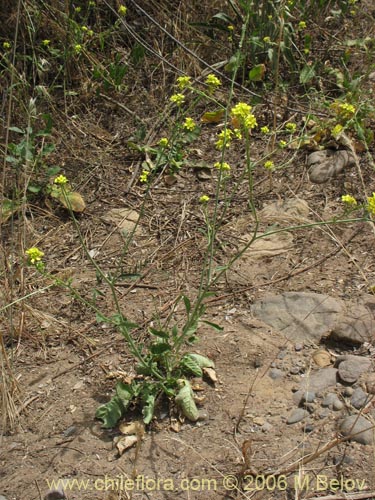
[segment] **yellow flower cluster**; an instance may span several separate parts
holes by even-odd
[[[185,97],[183,94],[179,93],[178,93],[176,94],[175,94],[170,97],[170,101],[178,106],[180,106],[184,103],[185,99]]]
[[[188,117],[186,117],[183,127],[185,129],[189,131],[193,131],[196,127],[196,123],[195,122],[192,118]]]
[[[251,113],[252,107],[246,103],[241,102],[234,106],[231,111],[231,115],[239,124],[242,127],[246,130],[251,130],[257,126],[257,122],[255,116]]]
[[[219,86],[223,85],[222,84],[219,78],[218,78],[213,74],[209,74],[206,79],[205,82],[208,86],[209,88],[209,90],[212,94]]]
[[[160,139],[158,145],[159,143],[159,146],[163,147],[167,147],[169,144],[168,138],[164,137]]]
[[[297,127],[296,123],[290,122],[286,124],[286,130],[291,133],[294,133],[295,132]]]
[[[177,78],[177,86],[182,90],[190,86],[191,84],[191,77],[187,76],[181,76]]]
[[[341,199],[343,203],[344,203],[349,206],[353,206],[357,205],[357,200],[352,196],[348,194],[344,195],[342,195]]]
[[[331,131],[331,135],[336,139],[338,138],[343,129],[343,126],[340,124],[336,124]]]
[[[373,193],[372,196],[367,198],[367,210],[371,215],[375,215],[375,193]]]
[[[202,203],[207,203],[210,199],[210,197],[206,195],[202,195],[199,200]]]
[[[148,181],[148,177],[150,176],[151,172],[147,170],[143,170],[140,176],[139,180],[143,183],[147,183]]]
[[[262,126],[260,130],[261,132],[261,133],[266,135],[267,134],[271,131],[270,130],[268,126],[263,126],[263,128]]]
[[[127,7],[123,5],[120,5],[118,9],[118,11],[119,15],[124,16],[126,15],[127,11]]]
[[[229,171],[231,169],[230,165],[226,162],[216,162],[214,165],[214,167],[220,170],[225,171]]]
[[[233,132],[229,129],[225,129],[218,134],[218,139],[215,145],[218,150],[222,150],[225,147],[229,148],[231,143],[231,140],[233,136]]]
[[[44,255],[45,254],[36,247],[31,247],[25,252],[28,257],[29,262],[34,265],[35,264],[40,261]]]
[[[60,185],[65,185],[68,181],[68,180],[64,175],[60,175],[54,179],[54,183]]]
[[[265,168],[270,171],[274,170],[274,162],[270,160],[269,160],[264,163],[264,168]]]

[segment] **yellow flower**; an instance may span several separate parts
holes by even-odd
[[[263,42],[267,44],[269,44],[271,42],[271,38],[269,36],[265,36],[263,39]]]
[[[222,85],[222,84],[219,78],[218,78],[213,74],[209,74],[206,79],[205,82],[208,86],[211,93],[215,91],[218,87]]]
[[[196,127],[196,125],[193,119],[189,117],[188,116],[185,120],[183,127],[185,129],[189,131],[193,131]]]
[[[230,165],[226,162],[216,162],[214,165],[214,167],[220,170],[225,171],[229,171],[231,169]]]
[[[295,124],[296,123],[290,122],[286,124],[286,130],[291,133],[294,133],[296,131],[297,125]]]
[[[342,131],[343,130],[343,126],[340,124],[336,124],[331,131],[331,134],[336,140]]]
[[[74,9],[76,13],[82,12],[81,11],[81,7],[80,6],[76,6],[78,7],[74,7],[76,8]]]
[[[233,31],[234,30],[234,26],[232,25],[228,25],[227,28],[229,31]]]
[[[88,6],[91,7],[95,7],[95,1],[91,0],[88,2]]]
[[[167,147],[169,143],[168,139],[165,137],[164,137],[159,140],[159,145],[162,147]]]
[[[237,120],[241,126],[248,130],[254,128],[257,124],[255,116],[251,112],[252,108],[248,103],[240,102],[231,109],[231,116]]]
[[[266,168],[266,169],[271,171],[274,170],[274,162],[269,160],[264,163],[264,168]]]
[[[304,30],[306,27],[307,26],[305,21],[300,21],[298,25],[298,27],[300,30]]]
[[[230,146],[233,133],[230,129],[225,129],[218,134],[218,139],[215,145],[218,150],[222,150],[225,147],[229,148]]]
[[[356,111],[355,107],[351,104],[347,103],[340,103],[338,107],[338,111],[341,116],[347,119],[351,118],[355,113]]]
[[[4,43],[3,41],[3,47],[5,50],[9,50],[11,47],[11,46],[10,42],[5,41]]]
[[[75,45],[74,46],[74,50],[78,55],[82,50],[82,46],[81,44],[77,44]]]
[[[279,147],[283,149],[287,146],[287,142],[283,140],[280,140],[279,143]]]
[[[55,184],[64,185],[68,182],[68,180],[64,175],[60,175],[54,179],[54,182]]]
[[[30,248],[25,252],[28,257],[29,262],[32,264],[34,264],[41,260],[44,255],[45,254],[36,247],[31,247],[33,248]]]
[[[42,41],[42,45],[46,47],[50,45],[50,41],[49,39],[45,39]]]
[[[368,202],[367,206],[367,210],[371,215],[375,215],[375,193],[373,193],[372,196],[367,198],[367,202]]]
[[[119,15],[124,16],[126,15],[127,11],[127,7],[123,5],[120,5],[118,9],[118,11]]]
[[[148,182],[148,177],[150,176],[151,172],[147,170],[143,170],[139,178],[140,182],[144,183]]]
[[[177,78],[177,84],[179,88],[180,89],[182,90],[190,86],[191,82],[191,77],[187,76],[181,76]]]
[[[262,134],[268,134],[270,131],[268,126],[262,126],[260,130]]]
[[[185,97],[183,94],[179,93],[175,94],[170,97],[170,101],[174,103],[178,106],[180,106],[184,103],[185,99]]]
[[[210,197],[206,195],[202,195],[199,199],[200,203],[207,203],[210,199]]]
[[[353,206],[357,205],[357,200],[352,196],[348,194],[344,195],[342,195],[341,199],[343,203],[344,203],[350,206]]]
[[[242,134],[240,129],[235,128],[233,131],[234,136],[238,139],[241,140],[242,138]]]

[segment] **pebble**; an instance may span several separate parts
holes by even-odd
[[[349,356],[343,361],[339,362],[338,369],[338,374],[341,380],[347,383],[353,384],[357,381],[361,374],[369,370],[371,366],[371,360],[360,356]]]
[[[314,391],[309,391],[299,390],[293,394],[293,400],[295,404],[299,406],[300,404],[307,403],[312,403],[315,399],[316,396]]]
[[[343,394],[346,397],[350,397],[352,396],[354,392],[354,388],[349,386],[344,389]]]
[[[282,378],[284,374],[283,375],[283,371],[277,368],[273,368],[269,371],[269,375],[271,379],[276,380]]]
[[[330,412],[328,408],[324,408],[324,409],[320,411],[318,415],[320,419],[324,419],[328,417],[330,414]]]
[[[268,432],[272,430],[273,428],[272,424],[268,423],[270,422],[265,422],[261,427],[262,432]]]
[[[294,410],[293,410],[289,416],[286,422],[289,425],[299,422],[308,416],[309,416],[309,412],[303,409],[299,408]]]
[[[299,374],[300,372],[300,368],[299,366],[295,366],[290,369],[290,374],[295,375]]]
[[[368,396],[366,392],[361,389],[363,388],[358,387],[354,392],[351,398],[350,402],[354,408],[359,409],[361,409],[366,403],[368,399]]]
[[[352,440],[364,445],[373,444],[373,428],[371,423],[362,416],[354,415],[350,415],[344,419],[341,423],[340,430],[344,436],[353,435]]]
[[[311,424],[306,424],[304,428],[304,432],[309,433],[311,433],[314,429],[313,425]]]
[[[332,367],[325,367],[320,369],[315,372],[309,377],[304,380],[302,384],[301,389],[306,388],[317,393],[318,392],[328,388],[328,387],[335,386],[337,381],[337,369]]]
[[[295,351],[297,352],[302,351],[304,346],[303,345],[302,343],[296,343],[294,347]]]
[[[336,411],[337,411],[341,410],[344,406],[343,404],[335,393],[328,393],[324,399],[322,403],[322,407],[327,407]]]
[[[366,388],[369,394],[375,394],[375,373],[371,373],[370,375],[369,373],[366,382]]]

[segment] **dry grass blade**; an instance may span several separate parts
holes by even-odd
[[[8,431],[14,430],[18,422],[19,413],[17,412],[16,401],[18,398],[17,393],[19,392],[19,388],[13,373],[11,365],[5,347],[2,334],[0,337],[0,358],[1,370],[0,387],[1,409],[0,408],[1,416],[1,430],[0,428],[1,435]]]

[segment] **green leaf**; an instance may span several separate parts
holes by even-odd
[[[102,420],[103,423],[102,428],[110,428],[114,427],[117,423],[123,416],[126,409],[123,405],[119,397],[114,396],[109,402],[97,408],[95,415],[96,418]]]
[[[109,318],[100,312],[96,312],[96,321],[99,323],[109,323],[111,322],[110,318]]]
[[[131,385],[120,381],[116,385],[116,395],[119,399],[123,405],[125,409],[128,407],[131,401],[136,394],[135,395],[134,387]]]
[[[142,410],[143,420],[146,425],[150,423],[154,414],[156,397],[154,393],[146,390],[142,395],[142,399],[143,405]]]
[[[194,360],[198,365],[201,368],[214,368],[215,366],[214,362],[205,356],[193,353],[189,353],[189,354],[185,356],[188,356]]]
[[[25,132],[25,131],[17,127],[9,127],[9,131],[12,131],[17,133],[24,134]]]
[[[149,329],[148,329],[151,334],[156,336],[160,338],[167,339],[169,338],[169,333],[161,330],[154,329],[156,328],[149,327]]]
[[[180,366],[184,373],[191,373],[195,376],[202,377],[203,373],[201,368],[197,362],[189,355],[185,355],[181,360],[180,362]]]
[[[53,166],[55,167],[51,167],[46,170],[46,176],[49,177],[53,177],[59,173],[61,169],[59,166]]]
[[[190,420],[194,422],[198,420],[199,416],[199,412],[196,406],[194,399],[194,395],[189,382],[185,379],[177,381],[180,388],[178,393],[175,398],[175,402],[179,407],[184,415]]]
[[[177,339],[178,335],[178,329],[177,325],[174,325],[172,329],[172,333],[173,339]]]
[[[32,193],[36,194],[40,192],[42,188],[40,185],[36,185],[30,184],[27,186],[27,190]]]
[[[220,332],[224,330],[224,328],[217,324],[206,320],[201,320],[202,322],[210,326],[215,330]]]
[[[189,299],[187,298],[189,297],[183,296],[183,299],[185,306],[186,311],[189,316],[191,309],[191,303]]]
[[[315,65],[305,65],[302,69],[300,74],[300,78],[299,79],[301,84],[305,84],[312,80],[315,76]]]
[[[166,352],[171,351],[171,348],[169,344],[167,343],[161,343],[163,342],[155,344],[154,344],[150,346],[150,350],[152,354],[156,355],[160,355]]]
[[[259,64],[255,66],[249,71],[249,79],[250,81],[259,82],[264,80],[265,72],[267,67],[263,64]]]

